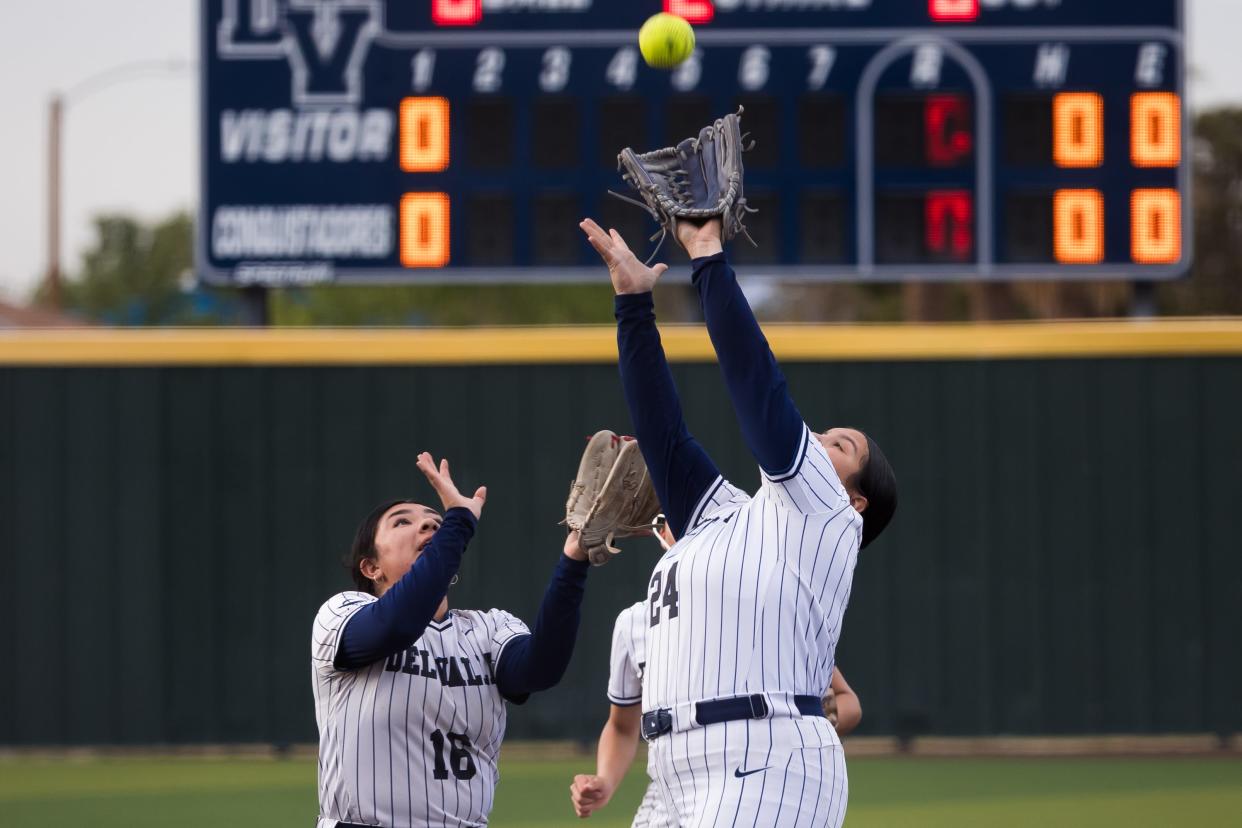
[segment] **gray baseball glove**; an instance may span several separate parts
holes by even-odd
[[[675,223],[679,218],[699,222],[715,217],[721,218],[723,239],[727,241],[740,233],[755,245],[744,225],[744,215],[757,211],[747,206],[743,191],[743,155],[745,138],[740,131],[740,120],[743,110],[740,106],[737,113],[727,115],[701,130],[697,137],[687,138],[674,146],[640,154],[627,147],[618,154],[618,166],[624,180],[638,192],[641,201],[610,191],[612,195],[647,210],[661,225],[660,245],[667,233],[675,233]]]
[[[648,534],[654,517],[660,512],[660,505],[637,443],[632,437],[623,437],[602,429],[591,438],[581,459],[576,479],[572,482],[566,504],[565,524],[581,533],[581,544],[593,565],[602,566],[621,550],[613,545],[616,538]]]

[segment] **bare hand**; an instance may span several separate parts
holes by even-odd
[[[447,459],[442,459],[438,467],[432,456],[427,452],[423,452],[418,455],[416,465],[424,474],[438,495],[445,510],[457,507],[468,508],[476,518],[480,518],[487,492],[486,487],[479,487],[473,497],[467,498],[459,492],[451,477]]]
[[[695,222],[683,219],[677,221],[675,227],[677,240],[687,252],[692,259],[713,255],[722,251],[722,221],[718,218],[713,218],[703,222]]]
[[[589,243],[599,254],[608,268],[614,290],[617,295],[649,292],[663,273],[667,270],[667,265],[661,263],[648,267],[640,262],[616,230],[606,231],[590,218],[582,220],[579,225],[586,235]]]
[[[573,530],[569,534],[565,542],[563,554],[571,559],[579,561],[587,561],[588,557],[580,542],[580,532],[577,530]]]
[[[595,811],[605,806],[611,798],[613,791],[610,785],[601,777],[594,775],[585,775],[581,774],[575,776],[570,789],[572,802],[577,816],[581,818],[587,818]]]

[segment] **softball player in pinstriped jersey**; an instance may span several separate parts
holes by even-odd
[[[864,433],[847,427],[813,433],[793,404],[781,372],[723,254],[718,219],[701,224],[679,222],[676,236],[691,256],[704,319],[748,447],[760,465],[762,484],[753,498],[728,482],[687,430],[656,327],[651,290],[665,266],[645,267],[619,237],[586,219],[580,226],[608,266],[615,291],[620,373],[639,443],[676,542],[658,563],[649,581],[642,731],[649,743],[648,766],[672,819],[679,825],[841,825],[849,791],[839,738],[823,714],[820,696],[829,685],[857,553],[885,528],[896,506],[895,478],[879,447]]]
[[[648,625],[646,602],[642,601],[622,610],[616,618],[611,648],[608,696],[611,703],[609,719],[600,735],[596,773],[575,775],[571,788],[571,799],[578,817],[586,818],[606,805],[633,763],[639,738],[643,672],[646,665],[646,633]],[[841,736],[848,735],[861,720],[861,705],[838,667],[833,674],[832,683],[823,700],[825,714]],[[632,828],[659,828],[670,825],[658,788],[653,780],[647,788],[632,822]],[[653,532],[667,551],[673,542],[661,515]]]
[[[439,466],[424,452],[417,464],[441,497],[445,514],[408,500],[380,504],[361,524],[354,542],[351,565],[358,589],[333,596],[319,610],[312,631],[312,679],[319,736],[319,828],[365,826],[485,826],[498,777],[497,759],[506,724],[506,702],[523,703],[530,693],[553,686],[561,678],[571,656],[588,564],[574,533],[568,538],[539,612],[533,635],[523,622],[504,611],[449,610],[446,595],[483,507],[485,488],[469,499],[456,491],[445,460]]]
[[[600,736],[596,775],[576,775],[571,786],[571,798],[578,816],[586,817],[606,804],[632,764],[636,753],[641,714],[642,680],[645,667],[646,602],[639,602],[619,612],[615,622],[611,649],[608,697],[611,704],[609,720]],[[656,785],[653,781],[648,787],[632,822],[632,828],[664,828],[673,824],[669,821]]]

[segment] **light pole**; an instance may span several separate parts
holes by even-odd
[[[46,301],[51,308],[58,310],[62,307],[61,296],[60,249],[60,221],[61,173],[60,166],[61,144],[61,126],[63,103],[60,94],[53,94],[49,102],[48,119],[48,148],[47,218],[48,222],[47,245]]]
[[[62,159],[63,116],[66,104],[77,102],[103,89],[121,82],[140,79],[156,75],[179,74],[193,67],[194,63],[188,59],[174,58],[163,60],[143,60],[129,62],[105,69],[81,81],[64,93],[53,92],[48,102],[47,261],[45,279],[46,301],[51,308],[59,310],[62,305],[62,275],[60,259],[61,233]]]

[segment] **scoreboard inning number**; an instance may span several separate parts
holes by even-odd
[[[620,148],[650,149],[671,144],[739,105],[757,148],[746,155],[748,200],[760,211],[747,222],[760,248],[736,244],[731,254],[752,276],[791,280],[1172,278],[1185,274],[1190,260],[1182,2],[1175,0],[823,0],[633,0],[624,4],[592,0],[201,0],[203,11],[203,231],[198,246],[199,273],[214,283],[577,281],[597,279],[595,257],[576,232],[576,219],[593,214],[638,244],[655,228],[642,212],[605,196],[621,186],[615,159]],[[663,9],[695,23],[698,45],[691,57],[671,72],[646,67],[634,42],[641,21]]]

